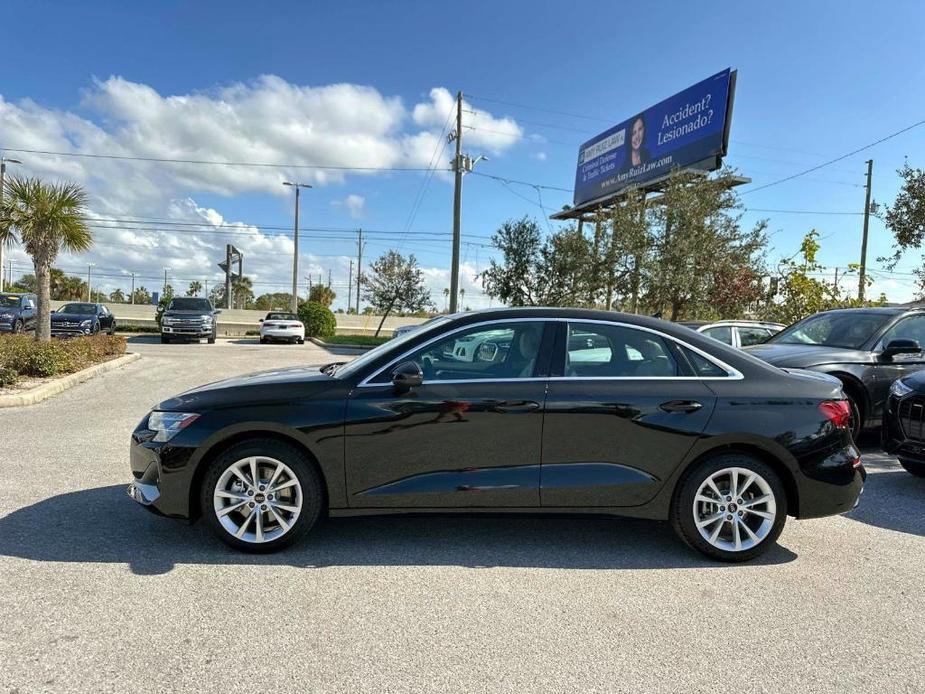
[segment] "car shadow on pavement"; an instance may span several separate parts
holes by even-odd
[[[847,518],[874,526],[925,537],[925,479],[916,477],[906,472],[893,457],[879,451],[865,451],[863,461],[869,474],[858,507],[845,514]]]
[[[286,565],[305,568],[336,566],[438,566],[597,569],[623,570],[709,567],[731,571],[740,565],[715,563],[684,546],[666,523],[593,517],[403,516],[327,519],[307,537],[288,549],[270,555],[248,555],[228,548],[212,535],[204,522],[193,524],[161,518],[140,508],[126,497],[123,484],[79,491],[52,497],[13,512],[0,519],[0,555],[50,562],[126,563],[135,574],[164,574],[178,564]],[[787,563],[797,558],[794,552],[777,545],[749,565]]]

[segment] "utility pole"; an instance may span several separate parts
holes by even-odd
[[[835,267],[834,289],[836,294],[838,293],[839,273],[839,267]]]
[[[88,303],[92,301],[91,276],[91,269],[95,263],[88,263],[87,285],[88,289],[87,294],[87,301]]]
[[[135,274],[133,271],[131,274],[131,291],[130,302],[132,306],[136,302],[134,301],[135,297]]]
[[[168,283],[168,273],[170,269],[169,267],[165,267],[164,270],[164,283],[162,293],[164,295],[166,295],[167,291]]]
[[[861,302],[865,299],[866,280],[866,265],[869,223],[869,219],[871,204],[871,187],[873,160],[867,160],[866,190],[863,229],[860,264],[858,298]]]
[[[329,289],[331,286],[331,282],[332,272],[330,268],[329,267],[328,274],[328,280],[327,285]]]
[[[353,265],[353,261],[354,260],[350,259],[349,264],[348,287],[348,296],[347,307],[348,311],[352,304]]]
[[[207,298],[208,300],[209,294],[208,287],[209,281],[210,280],[206,279],[204,281],[205,298]]]
[[[460,90],[457,94],[457,112],[455,138],[455,155],[453,165],[455,176],[453,219],[452,257],[449,312],[452,314],[457,312],[457,304],[459,284],[459,272],[461,225],[461,203],[463,172],[464,167],[462,159],[462,106],[463,96]]]
[[[295,199],[294,243],[292,283],[291,305],[290,308],[292,313],[298,313],[298,302],[297,285],[299,248],[298,243],[299,215],[300,188],[312,188],[312,185],[293,182],[284,182],[283,185],[294,187],[296,192]]]
[[[362,229],[358,229],[358,239],[357,246],[358,250],[357,271],[356,310],[356,314],[359,315],[360,311],[361,282],[362,274],[362,254],[363,250]]]
[[[5,191],[5,172],[7,163],[18,164],[22,164],[20,160],[5,158],[0,155],[0,205],[2,205]],[[4,270],[4,245],[0,242],[0,291],[2,291],[5,285]],[[12,269],[10,269],[9,276],[9,282],[12,283]]]

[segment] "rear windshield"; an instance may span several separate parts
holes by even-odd
[[[16,308],[20,307],[21,303],[21,296],[13,295],[0,295],[0,308]]]
[[[299,320],[295,314],[291,313],[277,312],[267,314],[266,320],[292,320],[294,321]]]
[[[178,310],[201,311],[208,312],[212,310],[211,303],[205,298],[185,297],[183,298],[175,298],[171,300],[168,306],[168,310]]]

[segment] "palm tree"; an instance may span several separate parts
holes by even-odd
[[[448,298],[450,293],[450,289],[448,288],[444,288],[443,292],[445,299],[445,307],[444,312],[446,313],[448,310]]]
[[[195,281],[195,280],[190,282],[186,295],[189,297],[197,297],[202,290],[202,285],[199,281]]]
[[[79,253],[89,250],[93,242],[91,233],[85,221],[84,212],[87,202],[87,194],[78,183],[58,183],[46,184],[36,178],[14,177],[6,182],[4,203],[0,213],[0,242],[8,245],[18,240],[33,260],[38,296],[38,318],[35,334],[38,341],[50,341],[50,284],[51,266],[60,251]]]
[[[116,303],[125,303],[126,299],[124,293],[121,289],[122,288],[118,288],[109,294],[109,301]]]

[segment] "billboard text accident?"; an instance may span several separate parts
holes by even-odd
[[[574,206],[615,194],[628,187],[642,184],[665,175],[673,168],[696,166],[708,170],[718,168],[728,140],[728,122],[731,109],[732,85],[735,73],[728,69],[692,86],[585,142],[579,150],[574,199]]]

